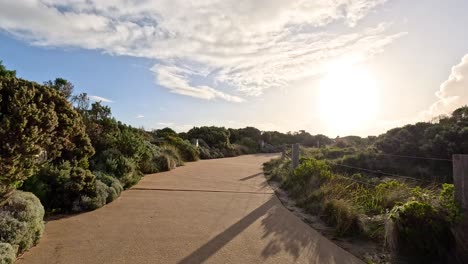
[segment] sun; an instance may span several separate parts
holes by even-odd
[[[320,85],[319,106],[321,118],[327,123],[331,132],[341,135],[354,132],[365,126],[369,126],[375,119],[378,108],[377,98],[378,100],[376,82],[365,68],[351,65],[335,65],[330,67],[328,72],[321,82]]]

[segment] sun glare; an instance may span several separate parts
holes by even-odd
[[[321,117],[329,126],[331,132],[342,135],[348,133],[352,133],[358,130],[364,126],[368,126],[375,118],[378,109],[377,96],[377,89],[375,81],[366,69],[350,65],[348,66],[338,65],[330,68],[327,74],[321,82],[320,87],[320,91],[319,104]]]

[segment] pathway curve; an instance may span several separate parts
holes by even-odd
[[[268,153],[213,160],[206,160],[190,163],[169,172],[147,175],[133,188],[122,193],[119,199],[97,210],[48,222],[45,233],[38,246],[34,247],[20,258],[16,263],[45,263],[49,264],[104,263],[257,263],[363,263],[358,259],[329,241],[283,207],[267,183],[262,173],[262,163],[275,156]]]

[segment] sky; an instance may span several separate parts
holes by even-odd
[[[94,100],[110,106],[115,118],[133,126],[154,129],[168,126],[183,132],[194,126],[211,125],[230,127],[254,126],[262,130],[294,131],[306,130],[313,134],[321,133],[332,137],[350,135],[378,135],[393,127],[420,121],[429,121],[468,103],[468,37],[466,33],[468,0],[437,0],[415,1],[393,0],[289,0],[201,0],[197,1],[177,0],[14,0],[0,0],[0,59],[7,68],[16,70],[19,77],[40,82],[61,77],[75,84],[75,93],[86,92]]]

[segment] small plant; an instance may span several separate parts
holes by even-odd
[[[353,206],[344,200],[333,200],[326,202],[323,211],[323,215],[326,222],[336,228],[336,234],[339,236],[356,235],[362,232],[361,226],[358,213]]]

